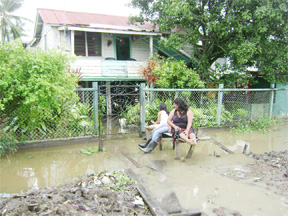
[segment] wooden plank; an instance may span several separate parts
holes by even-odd
[[[225,151],[230,154],[234,154],[235,153],[223,145],[219,142],[215,140],[214,140],[211,136],[209,140],[213,143],[215,144]],[[206,135],[203,133],[204,136],[208,136]]]
[[[157,216],[168,216],[168,213],[164,210],[162,208],[159,202],[149,193],[148,192],[142,183],[140,179],[137,175],[132,169],[127,169],[126,172],[130,178],[136,181],[137,183],[136,187],[141,196],[149,207],[150,211],[151,211],[152,215]]]
[[[168,212],[168,214],[180,213],[182,212],[182,208],[177,197],[175,192],[170,190],[169,190],[162,196],[164,196],[162,200],[161,199],[161,204],[164,209]]]
[[[122,155],[129,159],[135,166],[135,167],[140,168],[142,168],[142,166],[132,158],[125,152],[122,152],[121,150]]]
[[[183,213],[170,215],[171,216],[201,216],[201,212],[197,209],[190,209],[192,210],[187,210],[187,213]]]

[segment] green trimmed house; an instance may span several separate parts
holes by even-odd
[[[30,45],[32,47],[41,47],[46,50],[52,48],[57,49],[64,48],[66,51],[80,57],[77,61],[71,65],[71,70],[80,71],[82,75],[82,87],[92,87],[92,82],[107,81],[131,81],[144,82],[143,78],[139,72],[139,70],[149,58],[156,54],[171,56],[178,60],[185,60],[188,64],[191,58],[190,53],[191,47],[187,46],[183,50],[179,51],[163,50],[158,46],[158,42],[161,38],[162,34],[153,30],[152,25],[148,23],[144,25],[132,25],[128,24],[129,17],[116,16],[78,12],[63,11],[48,9],[38,9],[37,14],[34,32],[34,38]]]

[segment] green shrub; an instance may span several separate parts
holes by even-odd
[[[149,86],[152,82],[155,87],[160,88],[204,88],[204,82],[200,78],[198,74],[193,70],[187,67],[184,61],[176,61],[171,58],[161,58],[157,56],[152,59],[148,59],[146,66],[141,69],[141,73],[146,80]]]
[[[0,139],[0,156],[1,156],[6,153],[8,152],[11,153],[16,152],[18,150],[17,141],[13,136],[12,134],[12,136],[7,134],[3,134]]]
[[[78,75],[73,73],[68,72],[69,65],[73,59],[69,54],[63,52],[50,50],[47,52],[40,49],[24,49],[21,42],[17,40],[9,43],[0,43],[0,106],[1,114],[0,118],[5,118],[6,120],[2,130],[6,133],[12,134],[19,143],[25,136],[33,134],[35,139],[52,136],[63,116],[67,117],[69,112],[68,104],[72,106],[79,100],[74,90],[77,85]]]
[[[134,105],[135,106],[131,105],[130,105],[126,107],[127,109],[126,111],[121,113],[121,117],[126,119],[126,125],[136,125],[134,124],[138,125],[140,121],[140,104],[138,103]]]

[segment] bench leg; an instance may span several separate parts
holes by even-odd
[[[146,128],[145,127],[146,136],[146,140],[149,140],[150,136],[150,130]]]
[[[175,145],[174,155],[174,159],[176,160],[180,159],[180,154],[181,150],[180,152],[181,148],[180,150],[180,144],[179,140],[176,140]]]
[[[192,145],[191,145],[187,154],[186,158],[191,158],[192,155],[194,151],[196,146]]]
[[[161,135],[158,141],[159,143],[159,150],[162,150],[162,146],[163,142],[162,136]]]

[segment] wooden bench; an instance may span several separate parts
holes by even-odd
[[[175,147],[173,143],[174,157],[174,159],[178,160],[179,159],[180,159],[181,148],[180,145],[181,142],[186,142],[180,138],[178,139],[176,139],[175,145]],[[165,133],[159,138],[158,142],[159,146],[159,150],[162,150],[163,140],[165,138],[173,139],[173,138],[171,133]],[[196,146],[195,145],[191,145],[187,153],[186,158],[191,158],[192,155],[194,151]],[[146,139],[147,141],[150,137],[150,135],[151,131],[146,127],[145,128],[146,135]],[[196,128],[196,132],[195,134],[197,138],[197,132],[198,130]]]

